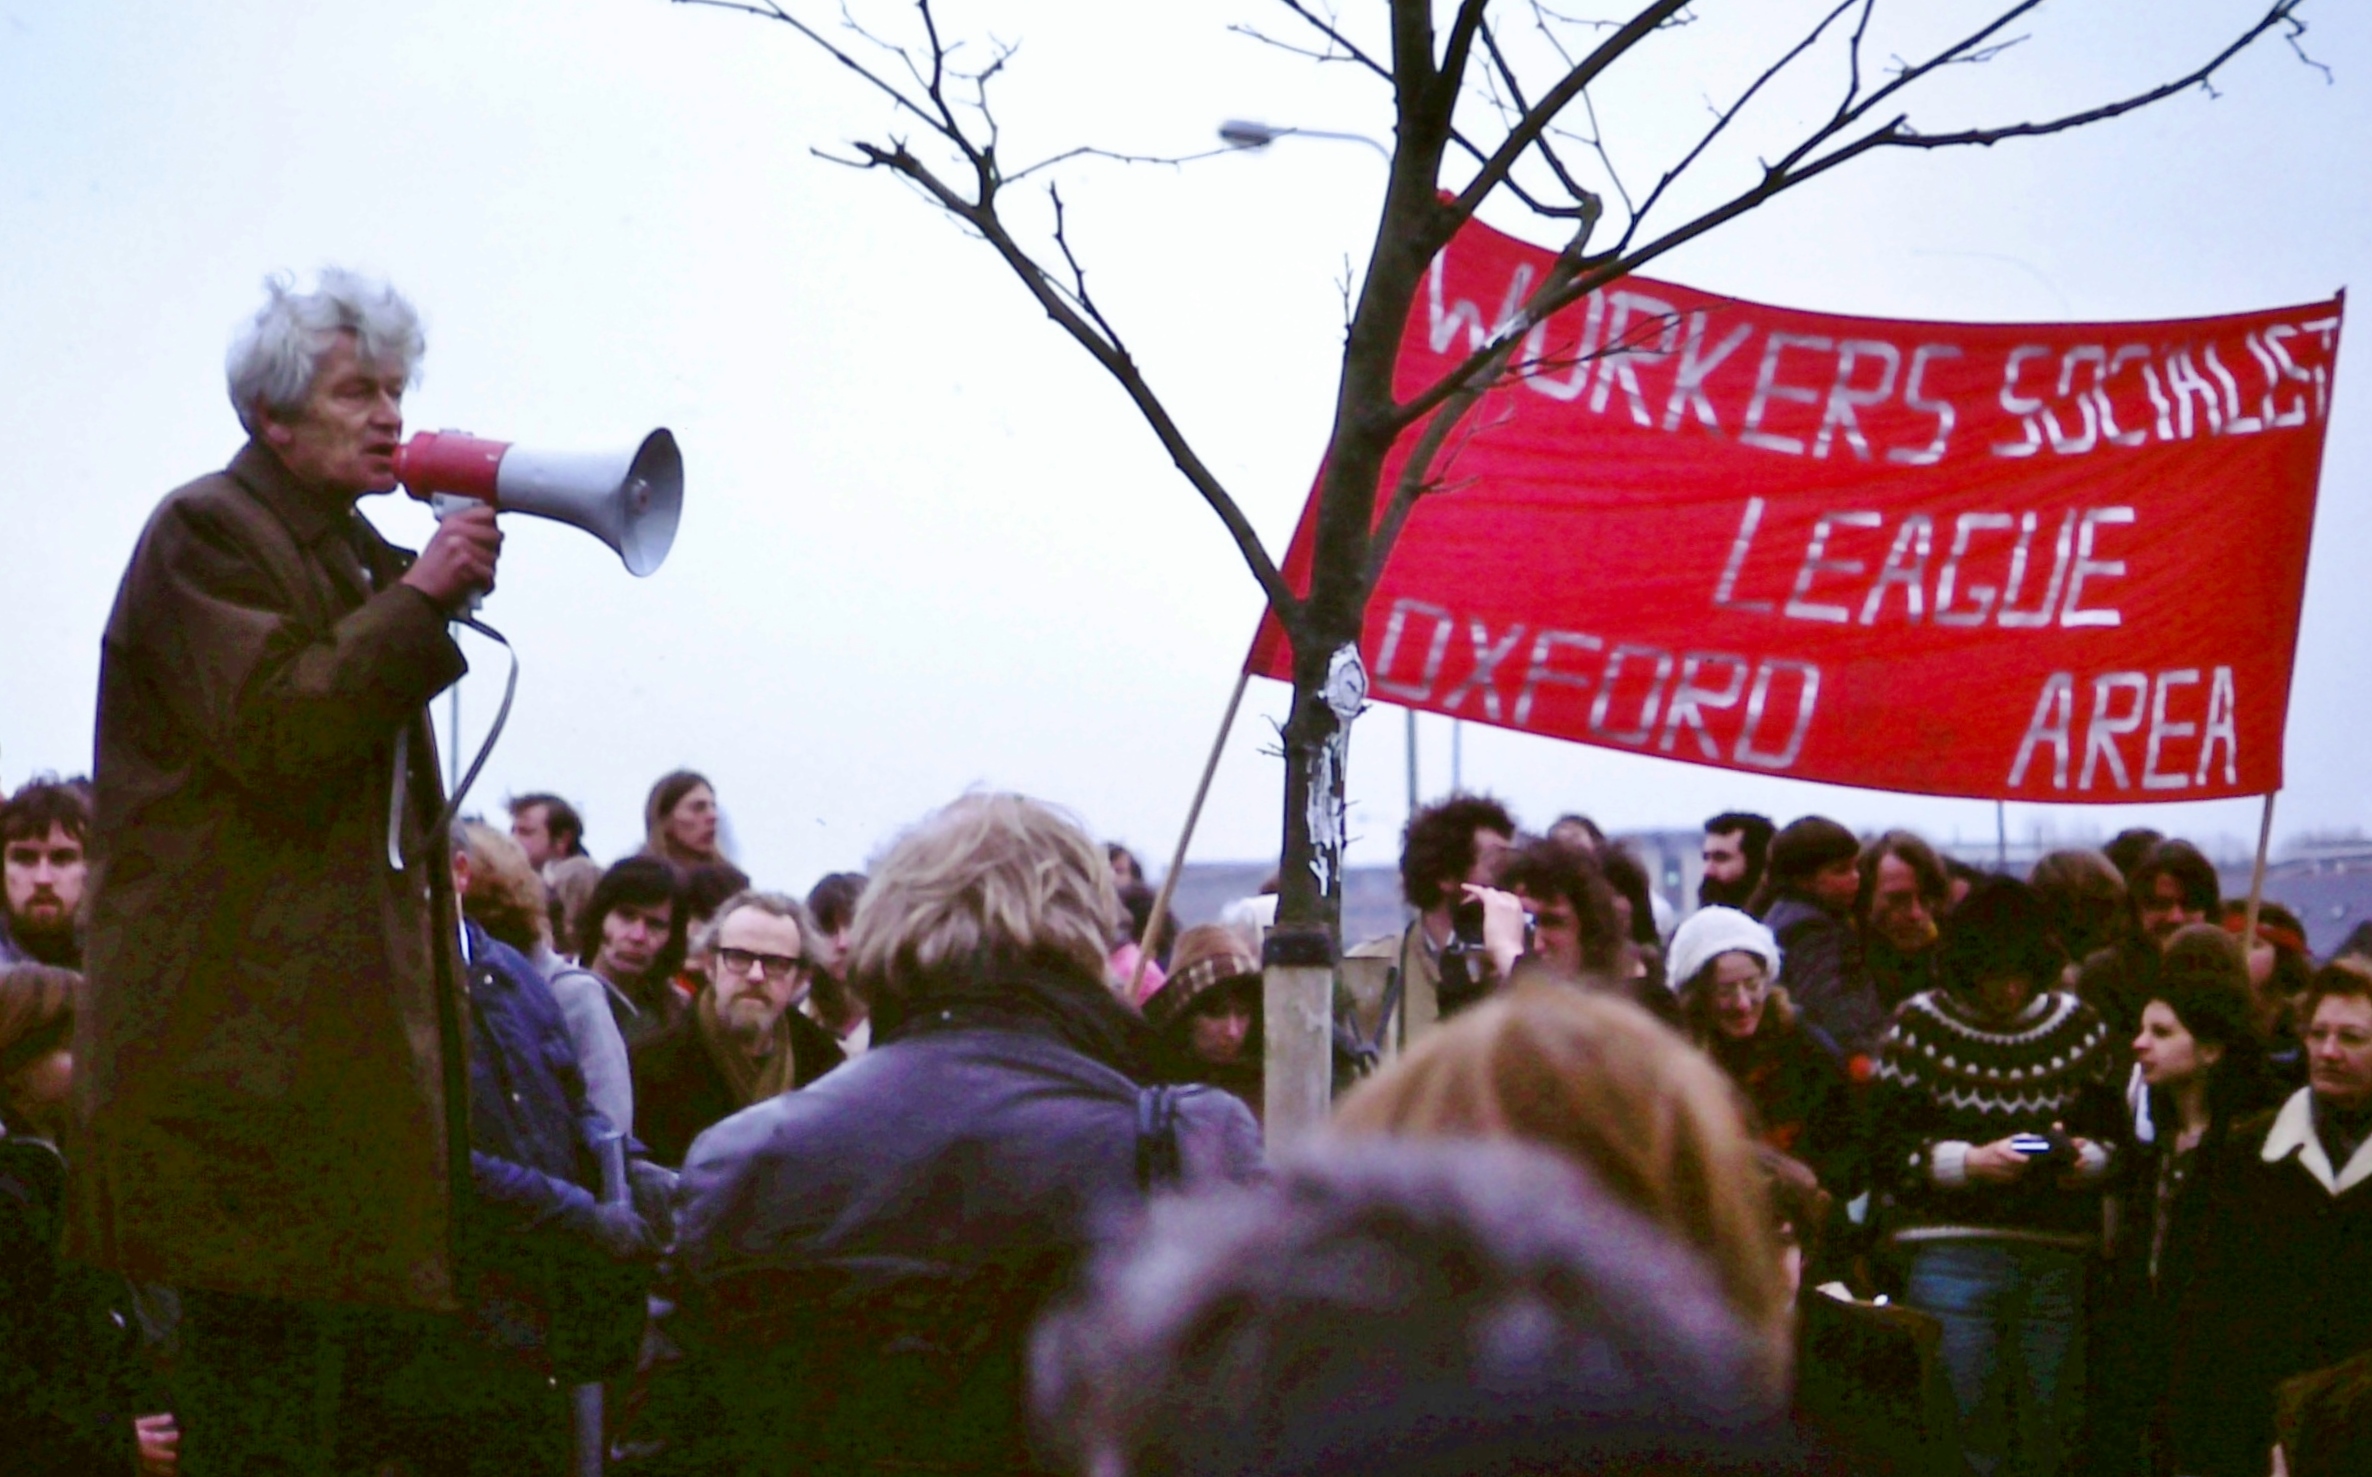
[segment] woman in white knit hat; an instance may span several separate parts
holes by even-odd
[[[1746,912],[1715,905],[1695,912],[1673,935],[1669,960],[1670,978],[1678,983],[1681,1009],[1691,1038],[1733,1079],[1754,1110],[1757,1131],[1765,1143],[1808,1164],[1839,1202],[1859,1193],[1862,1174],[1853,1101],[1838,1047],[1800,1017],[1784,989],[1775,983],[1780,971],[1780,950],[1770,930]]]

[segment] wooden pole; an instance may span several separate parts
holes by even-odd
[[[2256,946],[2276,794],[2269,791],[2264,797],[2259,837],[2255,854],[2250,891],[2245,916],[2243,939],[2244,949],[2251,950]]]
[[[1194,795],[1167,872],[1155,898],[1139,946],[1139,956],[1130,983],[1130,999],[1137,999],[1153,950],[1153,945],[1167,914],[1198,820],[1251,676],[1248,670],[1238,676]]]

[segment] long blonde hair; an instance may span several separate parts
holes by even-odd
[[[1608,1190],[1701,1253],[1742,1321],[1765,1335],[1772,1377],[1785,1381],[1792,1349],[1789,1299],[1754,1145],[1734,1090],[1716,1065],[1637,1006],[1606,994],[1541,984],[1516,990],[1461,1015],[1346,1098],[1334,1116],[1340,1135],[1518,1139],[1545,1146],[1578,1161]]]
[[[851,985],[864,998],[878,1002],[902,1000],[930,977],[973,970],[1053,967],[1100,983],[1106,976],[1106,943],[1119,909],[1111,869],[1103,850],[1076,821],[1046,804],[1015,793],[983,793],[964,796],[926,818],[898,839],[873,869],[852,921],[847,968]]]

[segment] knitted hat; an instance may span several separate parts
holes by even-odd
[[[1772,978],[1779,976],[1781,951],[1769,928],[1743,911],[1725,906],[1708,906],[1697,911],[1681,924],[1673,936],[1667,961],[1667,976],[1675,989],[1684,989],[1698,973],[1724,953],[1745,952],[1760,958]]]
[[[1261,961],[1242,935],[1223,925],[1201,925],[1184,931],[1173,950],[1168,975],[1163,987],[1147,998],[1142,1007],[1146,1020],[1157,1028],[1165,1027],[1184,1015],[1197,997],[1231,980],[1261,977]]]

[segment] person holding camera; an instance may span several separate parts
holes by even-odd
[[[1995,1477],[2049,1477],[2068,1468],[2083,1431],[2088,1263],[2101,1247],[2102,1199],[2123,1114],[2109,1025],[2091,1007],[2055,986],[2063,964],[2040,898],[2025,884],[2004,878],[1979,883],[1951,918],[1940,946],[1940,987],[1915,995],[1898,1009],[1882,1041],[1870,1102],[1872,1153],[1893,1244],[1907,1264],[1902,1300],[1943,1323],[1942,1356],[1960,1415],[1964,1449]]]
[[[1516,823],[1503,805],[1488,796],[1458,795],[1417,812],[1404,831],[1400,870],[1404,898],[1417,915],[1402,931],[1368,940],[1345,951],[1341,966],[1345,995],[1338,1012],[1345,1030],[1356,1037],[1361,1052],[1391,1059],[1456,1007],[1462,989],[1470,999],[1481,989],[1458,971],[1480,965],[1484,950],[1477,917],[1462,946],[1453,914],[1471,886],[1488,886],[1496,880],[1502,859],[1515,843]],[[1444,999],[1445,957],[1452,975]]]

